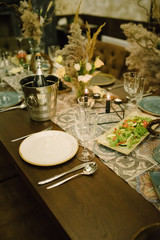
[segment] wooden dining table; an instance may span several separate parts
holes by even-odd
[[[30,189],[30,194],[37,198],[44,214],[48,214],[51,218],[53,222],[53,227],[57,233],[57,239],[88,240],[90,239],[95,240],[131,240],[134,234],[140,229],[149,224],[160,222],[160,212],[154,206],[103,163],[97,156],[94,160],[98,165],[98,170],[91,176],[85,176],[77,178],[58,187],[48,190],[46,189],[46,185],[41,186],[37,185],[39,181],[53,176],[68,170],[81,163],[75,156],[68,161],[60,165],[45,167],[32,165],[24,161],[19,154],[19,146],[22,141],[11,142],[11,139],[43,130],[43,129],[52,124],[54,130],[63,130],[52,121],[38,122],[31,120],[27,109],[16,109],[16,110],[0,113],[0,140],[2,145],[10,155],[13,163],[23,180]],[[123,88],[115,89],[115,94],[123,95]]]

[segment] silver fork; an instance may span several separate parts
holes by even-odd
[[[32,135],[34,133],[30,134],[14,139],[10,141],[13,142],[15,142],[19,140],[21,140],[28,137]],[[52,125],[50,126],[45,129],[39,132],[48,131],[52,129]],[[36,133],[38,133],[37,131]]]

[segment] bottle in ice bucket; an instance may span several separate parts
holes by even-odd
[[[32,86],[35,87],[43,87],[48,85],[47,81],[44,76],[42,70],[41,62],[42,63],[41,55],[40,53],[36,53],[36,75],[34,77]]]

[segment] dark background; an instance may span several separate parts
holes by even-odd
[[[0,4],[0,38],[16,37],[20,36],[19,24],[18,19],[15,12],[13,7],[8,7],[2,4]],[[56,30],[55,25],[56,27],[56,20],[54,15],[51,23],[45,27],[42,39],[44,40],[47,46],[57,44],[57,37]],[[41,1],[39,0],[32,0],[33,9],[35,10],[42,9],[46,9],[50,0]],[[19,5],[20,0],[4,0],[3,2],[9,5],[11,4],[15,4]]]
[[[89,15],[81,14],[79,15],[86,23],[86,21],[90,24],[96,24],[97,26],[96,28],[92,29],[94,33],[95,32],[99,26],[105,22],[106,22],[106,24],[99,35],[99,39],[100,39],[102,34],[105,35],[117,38],[124,39],[126,38],[121,28],[120,27],[121,24],[129,22],[129,20],[117,19],[105,17]],[[43,36],[42,37],[42,41],[44,41],[46,46],[46,50],[50,45],[58,45],[62,47],[68,42],[67,37],[69,29],[65,28],[59,29],[56,28],[57,22],[60,17],[67,17],[69,23],[74,17],[74,15],[58,16],[53,15],[53,19],[52,22],[44,28]],[[0,40],[3,38],[10,38],[20,36],[19,24],[14,10],[13,9],[8,7],[1,4],[0,7]],[[32,0],[33,9],[35,10],[42,9],[45,11],[47,6],[50,1],[51,0]],[[19,4],[20,0],[4,0],[3,2],[7,4]],[[137,23],[141,23],[146,27],[151,30],[153,29],[152,22],[148,23],[140,22],[134,22]]]

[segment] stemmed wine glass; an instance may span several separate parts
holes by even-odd
[[[131,101],[129,101],[126,105],[126,110],[137,110],[137,107],[138,103],[142,98],[144,92],[145,82],[145,76],[137,73],[138,72],[127,72],[123,74],[124,78],[124,90],[129,93],[129,94],[131,97]],[[135,101],[135,104],[132,102]]]
[[[4,78],[6,75],[6,73],[8,73],[10,63],[10,59],[9,54],[8,52],[1,51],[0,54],[0,87],[4,87],[6,84],[4,80]]]
[[[93,99],[92,98],[87,96],[83,96],[83,97],[78,98],[78,102],[79,106],[77,113],[75,115],[75,131],[78,138],[82,144],[84,148],[80,148],[76,156],[77,156],[78,159],[84,162],[90,161],[91,160],[95,157],[94,153],[87,149],[88,142],[90,137],[91,129],[90,121],[91,115],[91,107],[93,103]]]
[[[134,106],[132,102],[133,97],[134,97],[138,87],[137,73],[135,72],[127,72],[123,74],[124,80],[124,90],[129,93],[129,94],[131,97],[131,101],[128,101],[130,102],[126,105],[129,107],[133,107]]]
[[[23,49],[22,47],[22,43],[23,37],[22,36],[19,36],[15,38],[18,40],[18,47],[19,49],[18,48],[19,51]]]
[[[144,90],[145,89],[146,77],[143,75],[139,74],[138,73],[136,77],[137,79],[137,84],[135,97],[136,105],[139,103],[143,96]]]

